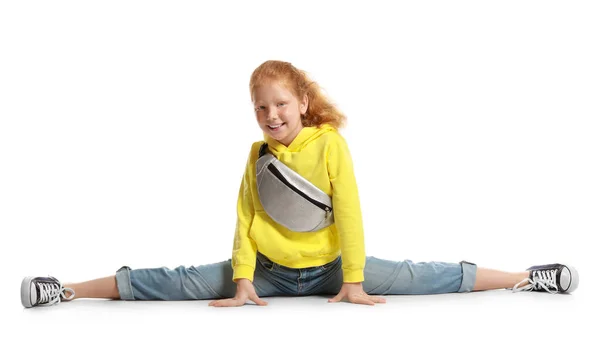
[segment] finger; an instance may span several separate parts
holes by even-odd
[[[225,300],[231,300],[229,299],[222,299],[218,300],[214,300],[209,303],[209,306],[222,306],[222,304],[223,304]]]
[[[233,299],[231,298],[227,299],[220,299],[211,301],[208,305],[211,306],[221,306],[226,302],[224,301],[229,301]]]
[[[212,306],[216,306],[220,304],[221,304],[222,300],[214,300],[212,301],[207,305]]]
[[[368,298],[370,297],[363,295],[354,295],[350,297],[350,302],[357,304],[371,305],[375,305],[375,303]]]
[[[220,300],[214,301],[209,304],[210,306],[219,307],[230,307],[241,306],[245,303],[242,300],[238,299],[222,299],[224,300]]]
[[[386,303],[386,300],[384,298],[376,296],[369,296],[369,298],[372,302],[377,303]]]
[[[329,299],[328,302],[340,302],[342,300],[343,296],[342,294],[338,294],[333,298]]]
[[[223,301],[215,305],[215,307],[236,307],[244,305],[244,303],[242,300],[230,299],[232,300]]]
[[[257,304],[258,305],[262,306],[266,306],[268,303],[265,301],[261,299],[256,295],[252,295],[251,297],[250,295],[250,300]]]

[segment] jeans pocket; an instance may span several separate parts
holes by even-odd
[[[269,271],[273,271],[276,267],[276,264],[263,255],[258,255],[257,258],[259,262],[262,267]]]

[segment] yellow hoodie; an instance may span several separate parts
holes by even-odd
[[[364,282],[363,272],[365,261],[365,254],[363,225],[358,193],[351,157],[346,141],[336,129],[326,124],[319,127],[304,127],[288,147],[264,134],[264,139],[268,143],[270,151],[275,157],[329,195],[332,199],[335,223],[328,227],[315,232],[294,232],[272,220],[263,209],[258,196],[256,184],[256,163],[262,140],[252,144],[243,178],[240,186],[237,207],[237,219],[232,256],[233,280],[244,278],[253,281],[257,250],[274,262],[292,268],[301,268],[322,265],[334,260],[341,254],[344,282]]]

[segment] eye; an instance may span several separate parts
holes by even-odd
[[[256,111],[258,111],[264,109],[264,106],[258,106],[260,107],[256,107],[255,110]]]
[[[278,106],[283,106],[286,104],[284,102],[280,102],[279,104],[278,102]]]

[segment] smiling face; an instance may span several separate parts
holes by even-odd
[[[290,144],[302,129],[301,115],[305,113],[308,107],[308,98],[305,94],[302,101],[298,100],[283,84],[276,82],[268,82],[263,85],[257,87],[252,96],[257,122],[264,133],[286,146]]]

